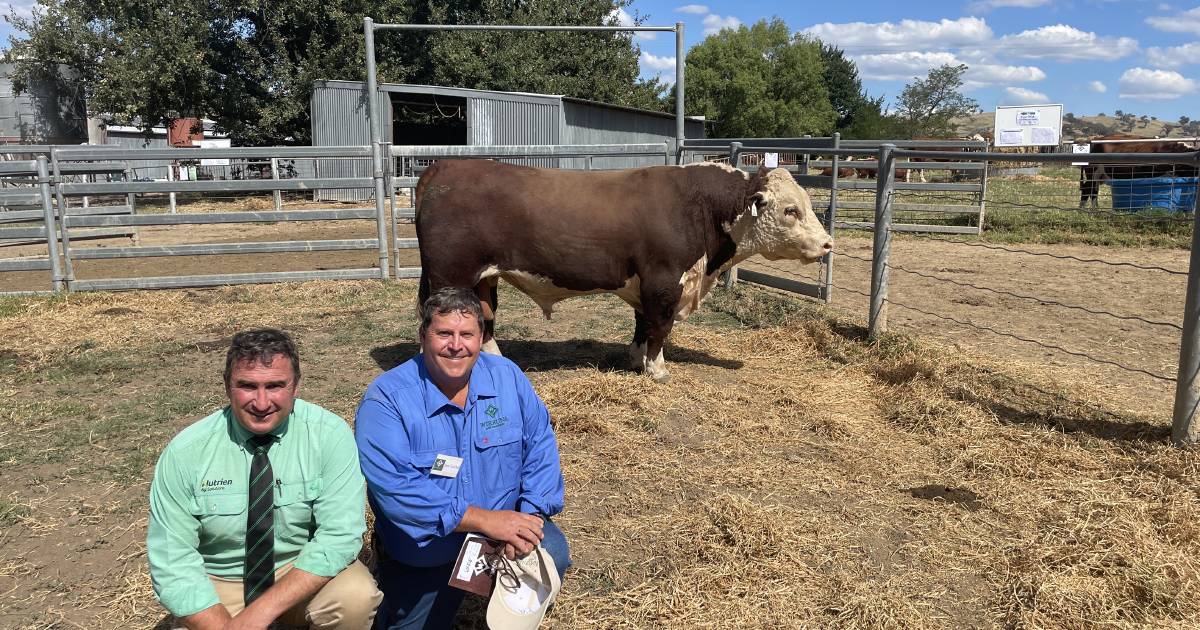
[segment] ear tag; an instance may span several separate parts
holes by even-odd
[[[758,215],[757,207],[757,203],[753,201],[750,207],[751,216],[753,217],[757,217]]]

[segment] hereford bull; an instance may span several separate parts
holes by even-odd
[[[664,166],[604,172],[563,171],[475,160],[438,162],[421,176],[416,191],[416,224],[422,268],[419,293],[421,304],[430,293],[446,286],[475,287],[485,312],[484,351],[500,354],[493,335],[498,281],[502,278],[536,301],[548,319],[556,302],[569,297],[604,292],[614,293],[634,308],[636,325],[630,350],[633,367],[661,382],[668,377],[661,350],[674,323],[694,311],[722,271],[757,253],[769,259],[794,259],[811,264],[832,250],[833,242],[813,212],[809,196],[785,169],[759,170],[755,177],[722,164],[704,163],[682,167]]]
[[[1152,164],[1148,163],[1121,165],[1092,162],[1080,167],[1080,197],[1079,208],[1084,208],[1089,202],[1094,209],[1098,206],[1098,194],[1103,180],[1163,177],[1197,177],[1197,168],[1193,165],[1179,165],[1166,163]],[[1090,143],[1090,154],[1133,153],[1184,153],[1196,150],[1181,142],[1177,141],[1152,139],[1128,134],[1115,134],[1094,138]]]

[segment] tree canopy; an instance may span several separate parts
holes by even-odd
[[[832,132],[838,117],[824,82],[824,68],[820,43],[800,36],[792,36],[786,24],[777,19],[720,31],[689,50],[686,61],[686,110],[689,115],[702,115],[715,120],[714,133],[721,137],[794,137],[806,134],[823,135]]]
[[[957,130],[951,120],[972,115],[979,111],[978,102],[962,94],[963,76],[968,68],[965,64],[951,65],[947,64],[931,70],[924,79],[917,79],[905,86],[896,104],[896,114],[898,121],[910,135],[939,137],[955,135]]]
[[[139,120],[148,126],[180,117],[203,116],[214,119],[238,144],[307,143],[310,135],[309,104],[314,81],[324,79],[365,80],[362,16],[371,15],[377,22],[578,25],[610,25],[614,9],[628,5],[630,0],[409,0],[214,0],[198,3],[135,0],[39,0],[32,17],[8,17],[15,30],[7,57],[16,64],[15,81],[19,90],[37,78],[58,78],[63,66],[77,73],[92,112],[111,114],[124,121]],[[380,81],[436,84],[470,88],[555,93],[637,107],[662,108],[663,83],[638,79],[639,48],[629,33],[401,31],[376,34],[376,50]]]

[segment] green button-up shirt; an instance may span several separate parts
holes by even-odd
[[[147,552],[154,589],[160,603],[176,616],[192,615],[220,602],[208,576],[242,579],[247,519],[248,479],[253,453],[246,444],[253,435],[240,425],[227,407],[187,427],[169,443],[159,459],[151,486]],[[289,417],[272,433],[278,438],[268,452],[276,484],[274,536],[276,569],[290,562],[297,568],[317,576],[333,577],[358,557],[365,528],[364,510],[365,486],[352,431],[341,417],[298,398]]]

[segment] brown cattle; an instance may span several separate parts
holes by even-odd
[[[1106,179],[1127,179],[1161,177],[1197,177],[1197,169],[1196,165],[1161,164],[1131,164],[1123,165],[1098,163],[1094,162],[1080,167],[1080,208],[1084,208],[1090,201],[1092,208],[1098,207],[1098,195],[1101,182]],[[1127,134],[1113,134],[1092,139],[1090,143],[1090,154],[1131,153],[1180,153],[1191,152],[1197,150],[1179,141],[1153,139]]]
[[[755,177],[725,165],[709,163],[596,172],[543,169],[478,160],[443,160],[425,171],[416,188],[416,224],[422,268],[419,300],[445,286],[474,287],[485,304],[485,351],[500,353],[493,337],[498,281],[502,278],[536,301],[548,318],[555,303],[568,297],[604,292],[614,293],[634,308],[636,324],[630,353],[635,366],[660,382],[667,378],[661,350],[674,322],[694,311],[722,271],[757,253],[769,259],[795,259],[808,264],[831,252],[833,243],[812,210],[810,198],[785,169],[759,170]]]

